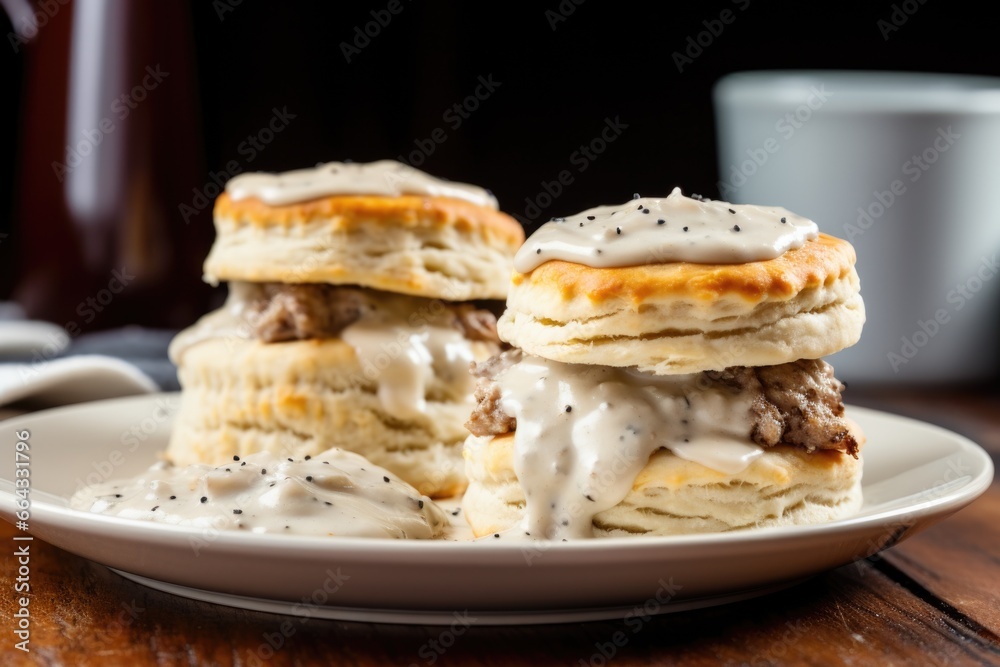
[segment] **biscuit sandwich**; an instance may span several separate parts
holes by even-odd
[[[437,179],[397,161],[328,164],[279,174],[249,173],[232,178],[214,205],[216,239],[203,267],[208,283],[228,282],[229,295],[225,305],[176,336],[169,349],[182,385],[181,405],[166,456],[172,463],[217,465],[234,457],[264,451],[296,459],[339,447],[359,454],[393,472],[427,496],[448,498],[466,487],[461,452],[474,386],[467,367],[500,351],[494,318],[504,300],[514,254],[525,238],[518,222],[499,211],[495,197],[480,187]]]
[[[475,534],[540,539],[686,534],[824,522],[851,514],[860,508],[863,434],[845,414],[841,384],[822,358],[858,341],[865,318],[853,248],[848,242],[820,233],[815,223],[781,208],[741,205],[684,196],[677,188],[667,198],[637,198],[622,205],[599,207],[546,223],[531,235],[517,254],[504,314],[498,322],[499,336],[513,347],[474,368],[479,382],[465,450],[469,485],[462,507]]]

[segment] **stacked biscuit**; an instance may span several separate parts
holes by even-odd
[[[170,346],[183,389],[182,403],[166,457],[177,464],[215,464],[260,450],[300,459],[338,446],[357,453],[395,473],[431,498],[459,494],[466,485],[460,449],[467,432],[462,428],[472,405],[468,365],[501,351],[492,310],[504,298],[513,255],[524,239],[519,223],[497,210],[496,200],[482,188],[439,180],[395,161],[366,164],[334,163],[282,174],[244,174],[231,180],[215,205],[216,241],[205,264],[206,280],[229,282],[228,303],[179,335]]]
[[[858,341],[865,318],[853,248],[846,242],[817,232],[816,224],[780,208],[741,206],[684,196],[676,189],[668,198],[639,198],[618,206],[600,207],[545,224],[519,250],[499,334],[515,348],[478,365],[477,408],[468,424],[472,432],[465,449],[470,484],[462,507],[476,534],[556,539],[599,536],[691,533],[830,521],[859,509],[862,435],[845,414],[840,384],[822,358]]]

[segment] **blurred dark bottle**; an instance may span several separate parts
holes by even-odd
[[[201,265],[213,237],[210,205],[182,216],[181,205],[191,205],[192,189],[204,185],[205,174],[192,25],[187,3],[116,0],[2,0],[19,35],[12,45],[23,57],[24,79],[11,239],[17,258],[11,293],[31,318],[44,319],[64,326],[69,334],[133,324],[161,328],[182,328],[208,309],[217,295],[201,281]]]

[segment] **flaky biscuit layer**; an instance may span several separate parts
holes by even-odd
[[[406,294],[451,300],[504,299],[515,253],[525,239],[522,228],[513,218],[490,208],[455,199],[428,197],[333,196],[286,206],[271,206],[254,199],[234,201],[226,193],[217,198],[214,212],[217,237],[203,268],[208,282],[229,281],[353,284]]]
[[[408,420],[386,412],[377,396],[378,376],[364,371],[352,347],[338,339],[266,343],[234,337],[199,342],[186,352],[178,372],[183,389],[178,417],[165,456],[178,465],[197,463],[217,465],[243,455],[263,450],[295,458],[317,454],[334,446],[353,451],[390,470],[431,497],[447,497],[461,493],[466,484],[460,448],[468,432],[463,427],[471,408],[470,398],[451,396],[447,385],[436,377],[426,388],[426,415]],[[495,351],[494,344],[472,343],[476,357],[484,358]]]
[[[852,245],[822,233],[819,238],[771,260],[738,264],[668,263],[616,268],[594,268],[563,261],[548,261],[526,275],[514,272],[505,313],[497,324],[502,339],[532,354],[563,362],[623,366],[661,374],[689,373],[735,366],[775,365],[805,358],[820,358],[854,344],[859,339],[865,315]]]
[[[726,474],[677,457],[665,448],[654,453],[636,478],[623,502],[593,517],[594,536],[676,535],[724,531],[750,528],[821,523],[848,516],[861,508],[862,461],[833,450],[820,450],[810,453],[793,446],[770,447],[739,474]],[[492,437],[470,436],[465,445],[466,471],[470,483],[463,500],[464,514],[477,536],[500,532],[516,525],[524,514],[525,494],[514,471],[514,434]],[[587,502],[581,498],[580,508],[585,511]]]

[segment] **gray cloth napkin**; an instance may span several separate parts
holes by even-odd
[[[72,339],[60,328],[48,323],[0,317],[0,405],[29,400],[38,408],[159,391],[174,391],[179,389],[176,368],[167,358],[167,348],[176,331],[149,329],[134,326],[81,335]]]

